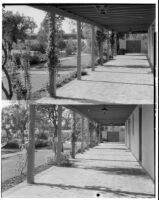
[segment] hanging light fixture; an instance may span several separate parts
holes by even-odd
[[[108,8],[110,7],[106,4],[102,5],[97,5],[95,6],[97,11],[99,14],[104,15],[108,13]]]
[[[108,110],[105,105],[101,110],[103,111],[104,115],[105,115]]]

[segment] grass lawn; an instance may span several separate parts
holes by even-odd
[[[46,92],[46,87],[48,83],[49,77],[48,71],[44,63],[41,64],[32,66],[31,71],[31,84],[32,86],[31,91],[33,95],[32,99],[37,99],[46,95],[47,91]],[[73,57],[68,57],[64,59],[61,60],[61,66],[58,71],[57,82],[58,85],[66,79],[69,79],[72,75],[77,69],[77,60],[76,56],[71,56]],[[82,54],[81,65],[82,63],[82,68],[84,68],[90,66],[91,59],[90,54]],[[2,77],[5,86],[7,87],[7,81],[5,77],[3,75],[3,79]],[[23,80],[23,71],[20,71],[20,74],[19,74],[22,80]],[[5,95],[2,91],[2,99],[6,99]],[[16,98],[15,94],[13,99],[17,99]]]

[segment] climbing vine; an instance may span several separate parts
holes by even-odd
[[[102,65],[103,63],[103,57],[102,52],[101,54],[103,42],[107,39],[107,35],[102,31],[101,30],[97,30],[96,33],[96,39],[98,46],[100,61],[99,63]]]

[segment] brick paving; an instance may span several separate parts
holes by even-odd
[[[56,167],[54,166],[47,170],[35,176],[35,185],[28,185],[24,182],[7,191],[2,194],[3,197],[12,197],[16,198],[21,197],[38,197],[46,198],[67,197],[71,198],[80,197],[97,197],[97,195],[101,197],[125,198],[130,197],[141,197],[143,198],[154,197],[154,184],[150,178],[141,167],[131,153],[124,144],[118,143],[103,143],[91,149],[90,149],[83,154],[78,154],[75,160],[71,161],[75,164],[71,167]]]

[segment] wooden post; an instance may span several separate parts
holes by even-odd
[[[91,59],[92,71],[95,71],[95,53],[94,48],[95,44],[94,46],[95,40],[95,29],[93,25],[91,28],[92,32],[91,43]]]
[[[32,184],[34,183],[34,169],[35,155],[35,151],[34,153],[35,147],[35,138],[34,134],[35,128],[35,105],[30,105],[29,108],[29,122],[30,120],[29,125],[29,143],[27,151],[27,160],[28,158],[27,167],[27,183]]]
[[[84,151],[84,117],[82,115],[82,122],[81,135],[81,153],[85,152]]]
[[[101,142],[101,125],[99,123],[99,125],[98,129],[99,127],[98,132],[99,130],[98,137],[98,144],[102,143]]]
[[[55,19],[55,14],[54,12],[50,12],[49,15],[49,36],[48,43],[49,41],[48,48],[48,62],[49,78],[49,93],[51,97],[55,97],[56,95],[56,68],[58,63],[57,62],[58,58],[56,54],[56,45],[55,47],[56,36]]]
[[[57,135],[58,139],[57,150],[57,162],[58,166],[60,166],[61,160],[62,145],[61,129],[62,123],[62,106],[60,105],[58,105],[58,122]]]
[[[117,53],[117,33],[115,31],[114,36],[114,54],[116,57]]]
[[[79,21],[77,21],[77,79],[80,80],[81,80],[81,22]]]
[[[91,128],[89,132],[90,140],[90,147],[93,147],[93,139],[92,130]],[[90,124],[89,125],[90,127]]]
[[[108,34],[107,45],[107,61],[109,61],[109,55],[110,57],[109,50],[110,49],[109,46],[110,46],[109,43],[109,32],[108,30]]]
[[[101,59],[101,65],[103,65],[103,44],[105,43],[101,42],[100,57]],[[104,32],[103,28],[102,30],[101,30],[103,34]]]
[[[76,115],[74,111],[73,114],[73,118],[74,122],[73,125],[72,138],[72,158],[75,159],[75,147],[76,133]]]

